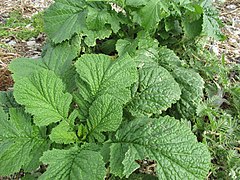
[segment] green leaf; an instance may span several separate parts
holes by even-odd
[[[0,175],[5,176],[18,172],[22,168],[24,168],[26,172],[31,171],[37,168],[40,164],[39,159],[42,154],[48,147],[48,142],[40,136],[40,132],[39,129],[31,124],[31,116],[25,113],[20,109],[10,109],[10,120],[8,120],[6,115],[2,115],[2,112],[0,108]]]
[[[135,52],[137,47],[137,42],[139,42],[135,40],[133,41],[129,39],[119,39],[116,44],[116,49],[118,53],[118,54],[120,57],[127,53],[131,55]]]
[[[157,162],[157,169],[156,169],[158,177],[163,180],[172,179],[195,179],[197,180],[205,178],[209,170],[211,157],[209,152],[206,146],[200,143],[198,143],[196,138],[189,128],[185,124],[180,122],[173,118],[168,116],[157,119],[143,118],[134,120],[126,124],[117,132],[115,141],[114,139],[111,146],[110,169],[111,173],[120,177],[128,175],[135,170],[137,165],[133,167],[132,163],[136,163],[134,159],[136,160],[148,158]]]
[[[4,110],[1,106],[0,108],[0,114],[1,122],[3,120],[7,120],[8,118],[8,114],[4,112]]]
[[[74,81],[69,81],[69,79],[75,79],[75,76],[76,72],[72,64],[72,60],[76,58],[77,57],[80,50],[80,43],[81,41],[78,35],[71,40],[72,41],[62,43],[54,46],[54,45],[49,44],[48,48],[46,52],[43,57],[43,58],[36,59],[20,58],[11,62],[10,66],[10,70],[15,74],[13,76],[15,80],[19,79],[23,77],[28,77],[32,75],[33,73],[41,71],[45,69],[52,70],[57,76],[61,78],[66,85],[68,90],[71,91],[74,87]],[[23,65],[24,67],[24,72],[23,69]]]
[[[183,26],[184,32],[186,37],[191,39],[196,37],[200,35],[202,31],[202,29],[203,19],[201,18],[197,20],[192,22],[188,22],[190,21],[187,19],[183,21]]]
[[[89,6],[88,11],[88,16],[86,20],[87,26],[90,30],[94,30],[98,31],[104,29],[105,29],[105,24],[109,24],[113,30],[114,33],[116,33],[118,32],[120,28],[120,24],[118,19],[117,14],[115,11],[110,11],[107,9],[103,9],[99,10],[95,8],[90,8]]]
[[[65,121],[62,121],[61,123],[54,128],[52,130],[50,135],[50,139],[55,142],[57,143],[64,144],[69,144],[73,143],[77,141],[77,137],[75,132],[71,130],[71,127],[69,123]]]
[[[105,140],[101,138],[101,134],[99,137],[99,133],[104,132],[111,131],[115,131],[120,126],[122,119],[122,114],[123,116],[122,109],[122,105],[111,96],[109,95],[103,95],[96,99],[93,103],[89,110],[89,114],[90,116],[88,121],[87,122],[89,131],[89,135],[91,138],[91,136],[95,137],[98,141],[102,141]]]
[[[203,34],[208,36],[211,37],[215,38],[217,40],[224,40],[225,38],[225,37],[222,33],[220,29],[220,28],[222,25],[221,21],[219,20],[218,13],[215,12],[218,11],[214,8],[213,7],[211,3],[209,4],[211,5],[205,4],[204,3],[206,2],[203,2],[204,5],[202,6],[204,7],[203,18],[202,30]]]
[[[170,11],[171,12],[169,8],[171,7],[171,2],[167,0],[149,0],[146,5],[140,10],[139,14],[141,18],[141,25],[147,30],[151,31],[156,28],[159,22],[164,18],[168,17],[170,15]]]
[[[132,100],[129,104],[129,107],[128,105],[130,111],[133,115],[138,116],[144,114],[144,115],[159,114],[163,111],[164,111],[168,108],[174,103],[178,100],[180,99],[181,90],[178,84],[167,70],[162,67],[151,67],[147,68],[144,68],[139,70],[139,82],[137,91],[133,96]]]
[[[74,147],[67,150],[60,150],[54,149],[50,151],[45,152],[42,158],[41,159],[44,163],[49,165],[46,172],[38,179],[43,180],[50,180],[54,179],[61,180],[72,179],[85,180],[89,179],[96,180],[103,180],[105,176],[105,165],[99,152],[97,152],[89,150],[81,149],[77,147]]]
[[[75,79],[76,72],[73,66],[73,62],[72,61],[78,56],[80,49],[80,43],[81,41],[78,35],[72,39],[72,40],[68,42],[69,41],[54,46],[52,45],[48,48],[42,60],[45,65],[48,69],[53,71],[57,76],[61,78],[66,85],[67,89],[67,90],[71,91],[75,86],[75,82],[73,81],[69,81],[69,79]]]
[[[37,59],[23,58],[19,58],[12,61],[9,66],[10,72],[11,70],[14,74],[13,75],[14,80],[17,81],[24,77],[28,77],[29,76],[35,72],[40,71],[47,69],[46,65],[43,63],[41,58]],[[23,69],[24,66],[24,71]]]
[[[159,56],[158,63],[169,71],[173,71],[174,69],[182,66],[182,63],[178,56],[174,53],[174,51],[167,48],[167,47],[164,46],[159,48]]]
[[[108,56],[100,54],[101,55],[96,55],[90,54],[92,55],[84,55],[78,59],[75,65],[80,79],[78,84],[79,90],[79,95],[75,96],[77,100],[80,109],[82,108],[88,110],[93,101],[98,97],[104,94],[108,94],[114,97],[118,101],[124,104],[129,101],[131,97],[131,93],[129,88],[137,79],[137,70],[134,61],[129,56],[125,56],[115,60],[112,59]],[[88,114],[88,112],[84,112],[83,115],[84,116]]]
[[[94,46],[96,43],[96,39],[103,39],[110,36],[112,33],[112,31],[116,33],[120,28],[120,21],[117,16],[117,13],[113,11],[109,11],[111,5],[107,4],[104,4],[100,2],[87,2],[84,0],[56,0],[54,4],[46,11],[45,16],[45,30],[51,39],[56,43],[61,43],[62,41],[70,39],[74,34],[78,34],[82,35],[87,36],[85,42],[89,46]]]
[[[126,0],[126,4],[127,6],[138,7],[139,6],[146,5],[149,0]]]
[[[181,68],[177,68],[173,71],[173,75],[175,79],[178,83],[181,88],[182,92],[180,101],[176,104],[177,109],[179,116],[187,119],[191,118],[196,114],[196,110],[202,100],[203,94],[204,82],[202,78],[199,74],[194,71],[190,69]]]
[[[86,20],[87,14],[86,5],[85,1],[81,0],[56,0],[54,4],[50,6],[51,7],[47,10],[46,10],[44,18],[45,24],[45,31],[48,35],[55,43],[59,43],[65,40],[69,39],[76,33],[81,33],[85,28],[86,30]]]
[[[13,91],[0,91],[0,110],[2,107],[4,111],[7,112],[8,112],[10,108],[17,108],[21,106],[19,105],[18,105],[14,98],[13,93]]]
[[[49,125],[50,123],[57,122],[64,119],[67,119],[68,115],[68,111],[72,100],[72,96],[68,93],[64,93],[65,89],[64,85],[60,79],[51,71],[47,70],[43,70],[40,72],[34,73],[33,75],[27,78],[23,78],[20,80],[15,82],[14,89],[14,97],[18,103],[26,106],[26,111],[34,115],[35,117],[34,122],[39,126]]]

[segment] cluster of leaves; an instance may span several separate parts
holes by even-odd
[[[3,20],[1,24],[0,22],[0,37],[15,37],[16,39],[23,40],[27,40],[33,37],[36,37],[39,33],[43,32],[43,13],[39,13],[30,18],[27,18],[23,17],[21,12],[16,10],[10,13],[8,18],[4,19]],[[33,27],[28,27],[30,25]]]
[[[187,121],[194,124],[199,110],[204,94],[204,80],[194,69],[187,66],[185,61],[181,60],[175,53],[164,45],[172,46],[176,42],[192,41],[197,37],[205,35],[216,38],[223,38],[219,29],[220,24],[209,1],[199,0],[194,1],[140,0],[102,0],[57,0],[45,13],[45,30],[49,38],[49,42],[46,46],[41,58],[37,59],[21,58],[13,61],[10,65],[15,83],[13,92],[2,92],[0,98],[1,105],[0,112],[0,175],[9,175],[22,169],[26,172],[34,172],[41,163],[48,165],[47,170],[38,179],[104,179],[133,178],[135,172],[140,166],[136,160],[150,159],[157,163],[156,172],[159,179],[204,179],[208,174],[211,164],[211,157],[205,141],[199,143]],[[200,130],[198,126],[196,133]]]
[[[240,158],[239,148],[240,142],[240,115],[240,65],[233,62],[227,62],[223,56],[221,60],[206,50],[202,49],[203,43],[200,41],[196,46],[186,45],[185,50],[177,50],[182,52],[181,57],[188,60],[187,64],[192,68],[199,72],[204,79],[206,83],[204,91],[205,91],[204,101],[200,105],[197,110],[197,116],[195,119],[193,130],[208,146],[213,158],[212,161],[213,162],[211,170],[211,179],[238,179],[240,176],[240,168],[239,170]]]

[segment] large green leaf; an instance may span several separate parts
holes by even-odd
[[[122,105],[113,98],[112,96],[108,95],[103,95],[96,99],[93,103],[89,110],[89,116],[90,116],[88,121],[89,135],[90,137],[94,137],[100,141],[103,141],[102,134],[99,133],[109,131],[115,131],[120,126],[122,119]]]
[[[41,159],[45,164],[49,164],[49,165],[46,172],[38,179],[43,180],[53,180],[51,179],[58,180],[74,179],[81,180],[103,180],[105,176],[105,165],[103,161],[103,159],[99,152],[97,152],[89,150],[81,149],[77,147],[74,147],[67,150],[60,150],[54,149],[50,151],[45,152],[42,158]]]
[[[157,162],[157,169],[156,169],[158,177],[162,180],[173,179],[188,179],[195,180],[204,179],[209,171],[211,156],[206,146],[200,143],[198,143],[196,138],[189,128],[185,123],[182,123],[173,118],[167,116],[156,119],[144,118],[135,120],[125,124],[117,133],[115,138],[112,143],[111,147],[110,168],[111,173],[121,177],[128,176],[137,168],[139,167],[135,160],[148,158]]]
[[[179,84],[182,90],[181,98],[179,102],[178,101],[176,105],[178,113],[178,116],[188,119],[193,117],[196,113],[196,110],[202,100],[203,96],[204,81],[200,75],[194,71],[190,69],[181,68],[177,68],[173,71],[173,75],[175,79]],[[172,110],[175,111],[175,109]]]
[[[76,68],[79,75],[80,80],[78,82],[79,91],[79,95],[74,96],[76,97],[80,110],[82,108],[87,110],[90,106],[93,101],[98,97],[104,94],[112,95],[115,99],[123,104],[129,101],[131,97],[130,89],[129,88],[137,79],[137,70],[134,62],[130,56],[125,56],[115,60],[110,58],[109,56],[103,55],[95,55],[84,55],[76,61]],[[83,114],[87,115],[88,113],[86,112]]]
[[[75,79],[75,76],[76,72],[73,65],[72,64],[72,60],[76,58],[77,57],[80,50],[80,38],[77,36],[70,41],[65,42],[57,45],[51,45],[50,43],[46,52],[43,57],[43,58],[36,59],[24,58],[20,58],[12,61],[10,65],[10,69],[14,74],[13,76],[15,81],[22,78],[31,76],[33,73],[41,71],[45,69],[48,69],[53,71],[57,76],[61,78],[66,85],[68,90],[71,91],[74,87],[74,81],[69,81],[69,79]]]
[[[48,144],[47,140],[41,137],[39,129],[31,124],[31,116],[25,113],[20,109],[10,109],[10,120],[8,120],[7,116],[1,113],[3,113],[0,108],[0,175],[3,176],[12,174],[19,171],[22,168],[24,168],[26,172],[31,171],[37,168],[40,164],[39,159],[43,152],[48,149]]]
[[[80,51],[80,45],[81,41],[79,36],[75,36],[71,41],[62,43],[55,46],[51,45],[47,50],[42,60],[45,65],[46,65],[47,69],[52,70],[57,76],[61,78],[66,85],[68,91],[72,91],[75,87],[75,81],[73,80],[70,81],[69,79],[75,79],[76,72],[74,68],[73,63],[72,61],[77,57]]]
[[[14,97],[18,103],[26,106],[26,111],[34,115],[34,119],[35,123],[39,126],[49,125],[50,123],[57,122],[64,119],[68,118],[68,111],[72,100],[72,96],[68,93],[64,93],[65,89],[64,85],[60,79],[53,72],[49,70],[41,70],[43,71],[32,74],[32,76],[23,78],[20,80],[15,82],[14,89]]]
[[[19,58],[14,60],[10,63],[9,68],[14,74],[13,75],[14,80],[17,81],[22,78],[25,77],[31,76],[34,72],[41,71],[48,68],[47,67],[44,63],[43,63],[41,58],[37,59],[23,58]]]
[[[84,0],[56,0],[54,4],[50,6],[50,7],[45,13],[44,19],[45,21],[45,30],[48,35],[55,43],[59,43],[67,39],[69,39],[76,33],[82,33],[83,30],[86,29],[86,22],[87,12],[86,7],[85,9],[86,4]]]
[[[164,46],[159,48],[159,54],[158,63],[169,71],[174,71],[174,69],[182,66],[182,63],[178,56],[174,53],[174,51],[167,48],[167,47]]]
[[[87,45],[92,46],[96,44],[95,41],[97,39],[103,39],[110,36],[112,32],[116,32],[120,29],[119,22],[116,12],[110,10],[110,5],[105,3],[99,2],[87,2],[84,0],[56,0],[54,4],[47,10],[44,17],[45,21],[45,29],[50,38],[56,43],[59,43],[65,40],[69,39],[75,34],[86,35],[86,41]],[[108,27],[107,24],[111,24],[111,27]]]
[[[163,111],[170,107],[174,103],[178,100],[180,99],[181,90],[178,84],[167,70],[162,67],[147,67],[149,68],[144,68],[139,70],[139,82],[137,90],[133,96],[132,101],[130,102],[128,107],[130,111],[134,115],[142,115],[140,114],[150,115],[154,113],[159,114]]]
[[[139,14],[141,18],[141,23],[144,28],[148,30],[152,30],[156,28],[159,22],[164,18],[168,17],[170,14],[170,9],[172,2],[167,0],[151,0],[140,10]]]

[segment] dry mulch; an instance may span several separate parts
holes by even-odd
[[[222,31],[227,37],[226,41],[220,42],[216,42],[218,41],[213,42],[212,49],[213,47],[213,52],[217,54],[219,56],[225,53],[225,57],[228,62],[233,62],[240,63],[240,0],[227,0],[223,3],[219,2],[215,4],[220,12],[220,18],[224,24],[224,28],[223,26]]]
[[[5,91],[13,86],[13,81],[11,77],[11,74],[7,68],[8,65],[13,59],[21,57],[29,57],[36,58],[40,56],[42,47],[45,37],[42,33],[36,38],[32,38],[27,41],[19,40],[14,37],[0,38],[0,91]],[[0,23],[4,23],[5,19],[9,18],[9,13],[16,10],[20,11],[25,18],[31,18],[35,14],[43,10],[49,6],[52,0],[0,0]]]

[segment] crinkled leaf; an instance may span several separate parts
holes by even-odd
[[[180,67],[182,66],[181,61],[178,56],[174,53],[175,52],[171,50],[164,46],[159,48],[159,54],[158,63],[169,71],[173,71],[175,68]]]
[[[40,132],[39,129],[31,124],[31,116],[25,113],[20,109],[10,109],[10,120],[7,119],[6,115],[2,115],[2,112],[0,108],[0,175],[9,175],[13,173],[18,172],[23,166],[26,172],[31,171],[38,167],[40,164],[39,159],[42,154],[48,147],[48,142],[40,136]]]
[[[178,84],[167,70],[162,67],[151,67],[147,68],[144,68],[139,70],[139,82],[137,91],[133,96],[132,101],[130,102],[128,107],[130,111],[134,115],[138,116],[139,115],[145,114],[146,115],[150,115],[154,113],[158,114],[170,107],[174,103],[178,100],[180,99],[181,90]]]
[[[49,45],[47,50],[43,58],[36,59],[20,58],[11,62],[10,66],[10,70],[15,74],[13,76],[15,81],[23,77],[28,77],[32,75],[33,73],[41,71],[45,69],[48,69],[53,71],[57,76],[61,78],[66,85],[68,90],[71,91],[74,87],[74,81],[69,81],[69,79],[74,79],[76,73],[71,61],[77,57],[80,50],[80,38],[77,36],[74,38],[69,42],[65,42],[61,44],[55,45]]]
[[[117,32],[120,28],[119,24],[119,20],[117,17],[116,12],[107,10],[109,8],[110,4],[103,4],[100,2],[87,2],[84,0],[56,0],[54,4],[47,10],[44,17],[45,21],[45,30],[49,36],[55,43],[59,43],[65,40],[69,39],[75,34],[87,35],[86,44],[90,46],[96,45],[95,44],[96,39],[103,39],[111,35],[112,31]],[[111,27],[107,26],[109,23]]]
[[[114,33],[117,33],[120,28],[120,23],[117,16],[116,12],[112,11],[107,10],[109,9],[96,10],[96,8],[90,8],[89,6],[88,11],[88,16],[86,20],[87,24],[87,26],[90,30],[94,30],[98,31],[101,29],[105,29],[105,24],[107,24],[111,25],[111,29],[112,29]]]
[[[220,28],[222,25],[220,21],[217,13],[216,12],[217,10],[213,8],[213,6],[210,1],[210,4],[206,3],[206,1],[204,1],[203,4],[204,9],[203,18],[202,30],[203,34],[214,38],[218,40],[224,40],[225,38],[220,29]]]
[[[125,56],[121,58],[114,60],[108,56],[104,55],[90,55],[84,55],[76,61],[76,68],[79,75],[80,80],[78,80],[79,94],[75,96],[79,106],[80,110],[82,108],[88,110],[92,102],[98,97],[104,94],[108,94],[113,96],[116,100],[124,104],[129,101],[131,97],[131,93],[129,87],[136,81],[137,77],[137,70],[134,61],[129,56]],[[83,116],[87,116],[88,112],[83,112]]]
[[[200,75],[192,70],[183,68],[178,68],[174,70],[173,75],[178,83],[182,90],[181,98],[179,102],[177,102],[176,107],[177,107],[178,113],[181,117],[183,117],[187,119],[191,118],[196,114],[196,110],[200,103],[202,99],[203,95],[204,82]]]
[[[93,98],[92,96],[89,85],[81,79],[78,77],[76,81],[78,89],[78,91],[77,91],[73,94],[74,100],[77,104],[79,108],[79,115],[82,120],[87,118],[89,114],[89,108],[94,100],[94,96]]]
[[[57,143],[64,144],[70,144],[76,142],[77,138],[76,134],[71,128],[70,124],[68,122],[64,121],[62,121],[61,123],[54,128],[52,130],[50,135],[50,139],[55,142]]]
[[[200,143],[198,143],[196,138],[189,128],[185,124],[180,122],[173,118],[167,116],[156,119],[147,118],[137,119],[126,124],[117,132],[115,141],[114,139],[111,146],[110,169],[112,174],[122,177],[128,175],[135,170],[138,165],[133,166],[134,160],[136,160],[148,158],[157,162],[157,167],[156,169],[158,177],[163,180],[172,179],[195,179],[197,180],[205,178],[209,170],[211,157],[209,152],[206,146]]]
[[[14,60],[10,63],[9,68],[14,74],[13,75],[14,80],[17,81],[20,79],[24,77],[28,77],[29,76],[35,72],[40,71],[47,69],[47,66],[43,63],[41,58],[37,59],[23,58],[19,58]]]
[[[119,39],[116,44],[116,49],[118,53],[119,56],[122,56],[127,53],[131,55],[135,53],[137,46],[138,41],[135,40],[133,41],[129,39]]]
[[[0,91],[0,110],[2,107],[4,111],[7,112],[9,111],[9,108],[16,108],[20,107],[19,103],[18,105],[14,98],[13,93],[13,91]]]
[[[82,33],[86,28],[86,20],[87,14],[86,5],[85,1],[81,0],[56,0],[54,4],[50,6],[50,7],[45,13],[44,19],[45,21],[45,30],[48,35],[55,43],[59,43],[65,40],[69,39],[76,33]]]
[[[45,152],[42,158],[41,159],[44,163],[49,165],[46,172],[38,179],[43,180],[49,180],[56,179],[60,180],[73,179],[85,180],[89,179],[96,180],[100,180],[104,179],[106,171],[105,169],[105,165],[99,152],[97,152],[89,150],[81,149],[77,147],[74,147],[67,150],[60,150],[54,149],[50,151]]]
[[[72,64],[72,60],[76,58],[77,57],[80,50],[80,40],[78,36],[77,36],[70,42],[65,42],[55,46],[49,46],[49,47],[46,52],[46,53],[43,58],[43,62],[48,68],[49,69],[55,72],[56,75],[61,77],[62,75],[63,74],[70,69]]]
[[[3,120],[7,120],[8,118],[8,114],[4,112],[4,110],[1,106],[0,108],[0,114],[1,122]]]
[[[65,89],[64,85],[60,79],[50,70],[43,70],[40,72],[34,73],[33,75],[27,78],[23,78],[20,80],[15,82],[14,89],[14,96],[16,100],[19,104],[25,105],[26,111],[34,115],[34,119],[35,123],[39,126],[49,125],[50,123],[57,122],[68,117],[68,111],[72,100],[72,96],[68,93],[64,93]]]
[[[108,95],[103,95],[96,99],[93,103],[89,110],[89,114],[90,116],[88,121],[86,122],[88,123],[89,135],[90,137],[94,137],[100,141],[101,141],[105,140],[101,138],[101,134],[99,137],[99,133],[109,131],[115,131],[120,126],[122,119],[122,114],[123,116],[122,109],[122,105],[113,98],[112,96]]]
[[[75,79],[75,76],[76,72],[72,64],[72,60],[76,58],[77,57],[80,50],[80,37],[77,36],[74,38],[69,42],[66,42],[59,44],[55,46],[49,46],[49,47],[44,56],[42,62],[46,65],[47,69],[52,70],[57,76],[61,78],[66,85],[68,90],[71,91],[74,87],[75,84],[73,80],[71,81],[68,79]]]
[[[155,29],[158,24],[162,19],[167,17],[170,15],[170,11],[171,1],[165,0],[149,0],[146,5],[140,10],[139,14],[141,18],[141,25],[146,29],[151,31],[151,30]]]

